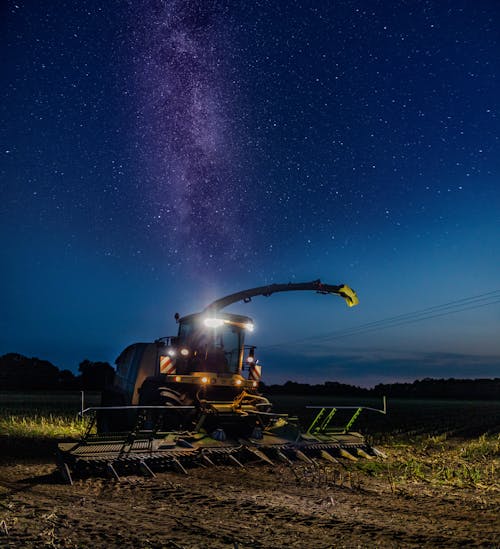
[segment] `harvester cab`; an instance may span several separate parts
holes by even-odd
[[[350,308],[358,303],[356,293],[346,285],[327,285],[318,280],[307,283],[275,284],[238,292],[214,301],[201,312],[181,317],[176,314],[178,325],[177,335],[158,339],[151,343],[136,343],[126,348],[118,358],[114,386],[102,394],[102,407],[87,409],[97,420],[97,434],[92,421],[83,440],[75,444],[59,444],[60,469],[70,482],[73,473],[88,471],[92,473],[109,472],[116,477],[134,467],[153,476],[153,469],[171,467],[184,472],[186,464],[212,464],[219,459],[227,459],[239,465],[249,456],[271,464],[274,458],[291,464],[294,459],[320,458],[335,462],[333,455],[358,459],[354,456],[374,457],[378,452],[367,444],[361,435],[350,430],[363,407],[321,407],[308,430],[287,415],[273,412],[271,402],[259,392],[261,369],[255,356],[255,347],[245,345],[245,336],[253,330],[253,321],[249,317],[220,311],[238,300],[246,302],[259,295],[267,297],[277,292],[307,290],[322,294],[339,295]],[[338,408],[350,408],[354,410],[351,421],[341,430],[331,428],[331,421]]]
[[[255,358],[255,347],[245,345],[245,335],[253,330],[253,322],[249,317],[219,312],[215,313],[206,311],[175,319],[178,323],[178,335],[160,338],[152,343],[137,343],[129,346],[116,360],[117,368],[114,385],[102,394],[104,407],[131,406],[166,406],[173,407],[194,406],[200,410],[201,403],[216,402],[233,403],[243,392],[249,396],[257,393],[261,369]],[[98,413],[98,429],[103,431],[131,429],[136,421],[137,410],[108,412],[105,408]],[[184,419],[192,420],[195,415],[186,413]],[[187,426],[185,420],[176,427]],[[174,427],[171,417],[169,423],[170,428]]]
[[[200,384],[206,387],[232,387],[251,390],[257,388],[258,382],[253,378],[245,379],[243,375],[245,366],[254,365],[255,347],[245,345],[246,332],[253,332],[253,322],[249,317],[218,312],[217,316],[201,313],[189,315],[179,319],[179,328],[177,337],[163,339],[166,354],[160,356],[159,363],[160,373],[164,375],[166,382],[186,384]]]

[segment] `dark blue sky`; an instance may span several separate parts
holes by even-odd
[[[2,83],[0,139],[1,171],[0,233],[2,257],[0,353],[13,351],[54,361],[58,367],[74,369],[83,358],[112,361],[128,343],[175,333],[173,314],[195,312],[220,295],[268,283],[320,279],[331,284],[347,283],[358,291],[360,306],[348,310],[340,299],[312,294],[276,295],[229,309],[255,317],[256,329],[251,341],[259,346],[265,380],[338,380],[364,384],[421,377],[482,377],[500,375],[500,92],[500,5],[495,1],[349,1],[339,2],[149,1],[20,1],[3,4],[1,21]],[[358,328],[372,322],[449,303],[453,305],[390,323]]]

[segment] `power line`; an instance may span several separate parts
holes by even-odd
[[[476,296],[462,299],[416,311],[399,315],[376,321],[371,322],[355,327],[343,330],[339,330],[320,336],[314,336],[315,339],[328,338],[333,334],[338,335],[347,334],[354,330],[357,331],[388,324],[388,325],[404,323],[410,321],[429,318],[433,318],[433,313],[439,313],[448,310],[449,314],[454,312],[458,312],[457,308],[464,306],[466,311],[468,307],[474,305],[482,306],[482,302],[500,298],[500,290]]]
[[[402,314],[371,322],[343,330],[338,330],[324,334],[303,338],[299,340],[264,346],[260,349],[267,349],[275,347],[286,346],[312,341],[329,340],[342,338],[378,330],[390,328],[438,317],[495,304],[500,302],[500,290],[496,290],[449,302],[408,313]]]
[[[351,335],[356,335],[359,333],[365,333],[378,330],[400,326],[434,318],[440,317],[460,312],[479,308],[495,304],[500,303],[500,299],[493,301],[461,308],[418,318],[410,319],[396,323],[393,323],[365,329],[361,330],[354,330],[346,334],[333,335],[332,337],[324,339],[337,339],[341,337],[347,337]]]

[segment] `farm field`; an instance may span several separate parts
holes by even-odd
[[[248,463],[244,469],[226,466],[190,468],[188,476],[172,472],[159,473],[155,479],[128,477],[119,482],[102,478],[77,480],[73,486],[62,484],[51,457],[58,437],[74,436],[82,426],[75,417],[80,408],[80,393],[43,396],[0,393],[0,547],[94,547],[259,548],[298,547],[302,548],[355,547],[493,547],[500,545],[498,518],[500,507],[500,402],[467,401],[397,400],[387,402],[389,415],[375,414],[360,416],[359,429],[370,433],[374,443],[389,456],[386,460],[307,464],[303,463],[267,465]],[[363,404],[380,409],[381,401],[350,399],[312,399],[308,397],[275,396],[276,409],[297,414],[307,423],[305,404]],[[89,404],[99,404],[99,394],[88,395]],[[26,430],[14,430],[14,423],[26,421]],[[58,428],[51,430],[47,425],[53,423]]]
[[[408,440],[416,437],[441,435],[469,437],[479,436],[486,433],[491,434],[500,434],[500,401],[470,401],[419,399],[387,399],[387,415],[368,411],[362,412],[354,427],[365,434],[371,434],[377,443],[397,439]],[[274,409],[278,412],[286,412],[298,416],[306,427],[313,416],[314,410],[308,409],[307,406],[365,406],[382,410],[382,399],[351,397],[337,397],[278,395],[269,397],[274,402]],[[338,411],[339,424],[349,417],[349,411]]]

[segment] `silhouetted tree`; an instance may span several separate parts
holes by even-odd
[[[0,388],[12,390],[28,390],[53,389],[58,387],[59,373],[58,368],[48,361],[42,360],[35,357],[29,358],[17,353],[9,353],[0,357]]]
[[[79,383],[77,377],[69,370],[66,369],[59,372],[59,380],[58,380],[60,388],[68,390],[76,389],[79,387]]]
[[[417,380],[411,383],[379,384],[372,389],[372,392],[377,395],[385,395],[391,397],[453,399],[457,399],[461,400],[468,399],[498,399],[500,394],[500,378],[490,379],[436,379],[426,378],[421,380]]]
[[[105,362],[92,362],[86,359],[80,363],[79,368],[80,375],[78,378],[80,387],[85,390],[91,390],[102,391],[113,382],[115,371],[109,363]]]

